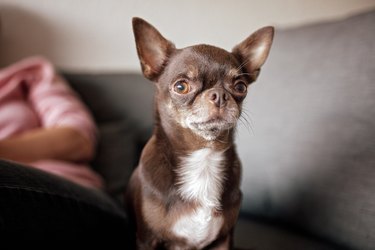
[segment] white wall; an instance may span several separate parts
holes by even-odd
[[[0,0],[0,13],[2,21],[2,27],[0,41],[0,67],[24,57],[35,54],[42,54],[46,56],[62,69],[73,71],[139,71],[139,66],[136,54],[131,26],[131,17],[140,16],[151,22],[168,38],[174,42],[179,48],[196,43],[205,43],[217,45],[229,50],[256,29],[266,25],[275,25],[279,27],[289,27],[322,20],[330,20],[344,17],[350,14],[375,8],[375,0],[220,0],[213,1],[203,0],[178,1],[174,0],[14,0]]]

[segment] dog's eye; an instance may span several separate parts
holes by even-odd
[[[176,82],[174,86],[174,91],[180,94],[186,94],[190,92],[190,86],[186,81],[182,80],[177,82]]]
[[[239,93],[246,93],[247,89],[247,85],[244,82],[240,81],[241,82],[237,82],[234,86],[234,90]]]

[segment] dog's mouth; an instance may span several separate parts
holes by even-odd
[[[240,111],[235,103],[228,103],[225,108],[218,108],[207,105],[202,100],[203,104],[198,102],[191,112],[186,112],[182,123],[184,128],[189,128],[192,132],[208,141],[212,141],[217,139],[222,135],[229,134],[230,130],[234,128],[236,125],[240,115]]]
[[[192,125],[198,129],[201,130],[212,131],[216,131],[230,128],[231,127],[231,123],[223,119],[217,118],[213,119],[211,119],[207,121],[201,122],[192,122]]]
[[[193,122],[189,123],[189,126],[193,131],[207,140],[213,140],[217,138],[220,134],[222,132],[226,130],[228,130],[234,127],[235,126],[235,122],[231,122],[221,118],[213,118],[215,119],[210,119],[206,121],[200,122]]]

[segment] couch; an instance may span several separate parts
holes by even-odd
[[[286,29],[276,29],[274,44],[268,60],[264,66],[257,82],[252,84],[244,106],[244,114],[237,131],[236,143],[243,166],[242,190],[244,194],[241,213],[235,233],[235,246],[243,249],[270,250],[349,249],[366,250],[375,249],[375,31],[375,10],[339,20]],[[121,207],[122,195],[132,171],[137,163],[141,149],[151,134],[153,122],[153,85],[139,74],[122,73],[112,74],[84,74],[63,72],[65,77],[91,110],[99,127],[100,137],[96,157],[91,164],[108,182],[107,195]],[[111,203],[105,198],[103,203]]]
[[[375,12],[371,11],[341,20],[276,31],[273,48],[258,81],[251,86],[245,105],[245,114],[237,133],[237,145],[244,170],[242,185],[244,196],[241,216],[236,232],[236,245],[243,248],[268,249],[375,249],[375,31]],[[152,127],[153,86],[139,74],[72,75],[68,74],[67,78],[91,108],[101,128],[103,138],[102,153],[108,156],[114,154],[111,158],[99,156],[98,171],[113,180],[109,189],[113,194],[124,188],[139,155],[139,150],[150,135]],[[108,163],[113,164],[113,171],[108,170]],[[116,166],[120,161],[122,165],[122,171]]]

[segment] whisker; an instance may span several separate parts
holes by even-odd
[[[253,130],[254,124],[252,118],[251,120],[251,115],[249,114],[247,110],[243,109],[242,112],[241,116],[239,120],[244,126],[247,130],[247,131],[253,135],[255,135],[254,128]]]
[[[251,111],[250,113],[247,109],[243,108],[242,113],[242,114],[244,117],[245,118],[249,121],[250,125],[252,126],[254,125],[251,115]]]
[[[248,121],[243,117],[242,116],[239,120],[240,124],[244,127],[245,127],[248,133],[252,133],[250,132],[253,131]]]

